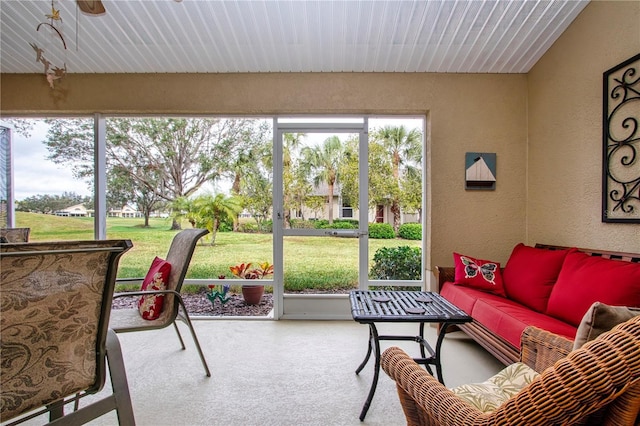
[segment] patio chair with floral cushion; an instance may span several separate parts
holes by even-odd
[[[6,243],[29,242],[30,228],[0,228],[0,242]]]
[[[124,365],[117,336],[107,328],[119,257],[133,246],[129,240],[102,240],[34,243],[8,243],[0,245],[0,327],[1,331],[0,348],[0,421],[7,425],[14,425],[48,413],[52,424],[83,424],[115,409],[121,425],[135,425]],[[112,392],[106,396],[94,395],[103,388],[107,374],[106,360],[112,384]],[[79,399],[93,394],[91,401],[85,407],[77,408]],[[71,402],[76,402],[76,410],[65,415],[64,406]]]
[[[577,349],[572,349],[574,342],[535,327],[526,328],[522,338],[522,362],[510,365],[487,382],[475,385],[464,385],[451,390],[440,383],[399,348],[391,347],[382,354],[382,368],[395,381],[400,400],[408,425],[543,425],[562,424],[635,425],[640,411],[640,316],[635,316]]]
[[[173,237],[166,259],[155,258],[149,271],[143,282],[143,288],[139,291],[116,293],[113,298],[134,297],[139,300],[138,307],[126,309],[112,309],[110,327],[117,333],[153,330],[161,329],[173,325],[183,350],[186,348],[176,322],[177,319],[183,321],[189,329],[203,366],[207,377],[211,375],[187,309],[180,293],[188,268],[198,240],[210,231],[196,228],[182,230]],[[137,279],[119,279],[118,283],[130,281],[141,281]]]

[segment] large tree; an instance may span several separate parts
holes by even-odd
[[[144,192],[151,192],[161,199],[170,203],[180,197],[188,197],[209,181],[214,181],[227,172],[241,153],[250,151],[253,146],[265,138],[264,121],[249,119],[168,118],[112,118],[107,120],[107,160],[109,172],[117,167],[127,172],[134,186]],[[66,120],[48,120],[51,126],[45,142],[50,152],[50,159],[57,163],[70,164],[76,177],[93,177],[93,126],[86,120],[70,119]],[[173,227],[179,228],[178,222],[174,220]]]
[[[120,208],[130,202],[134,202],[138,210],[142,212],[144,219],[144,227],[149,227],[149,220],[152,212],[166,205],[166,201],[161,198],[157,193],[146,186],[139,185],[131,178],[129,169],[116,164],[109,172],[108,180],[107,205]],[[150,171],[133,171],[137,175],[147,174],[151,177]]]
[[[303,148],[303,168],[310,172],[313,183],[315,187],[319,187],[321,183],[327,183],[328,192],[328,218],[329,224],[333,224],[333,202],[335,186],[338,180],[338,171],[343,159],[343,145],[338,136],[332,136],[328,138],[319,146],[307,147]]]

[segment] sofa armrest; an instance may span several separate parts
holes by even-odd
[[[554,365],[555,362],[567,356],[573,350],[573,341],[567,338],[530,325],[523,332],[521,339],[521,361],[536,371],[540,373],[549,367]]]
[[[451,425],[470,424],[484,414],[461,399],[443,385],[410,357],[401,349],[397,347],[390,347],[381,354],[381,365],[384,371],[395,381],[399,397],[408,425],[446,424]]]
[[[455,279],[455,267],[436,266],[435,268],[436,272],[437,284],[438,285],[436,291],[439,293],[445,282],[453,282]]]

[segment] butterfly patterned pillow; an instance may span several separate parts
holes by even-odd
[[[454,285],[463,285],[492,293],[506,297],[499,263],[475,258],[454,252],[453,254],[455,265],[455,278]]]

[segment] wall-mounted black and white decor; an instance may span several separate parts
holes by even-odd
[[[602,222],[640,223],[640,53],[605,72],[603,76],[603,169]]]
[[[469,152],[465,154],[465,189],[470,190],[495,190],[496,186],[496,153],[487,153]]]

